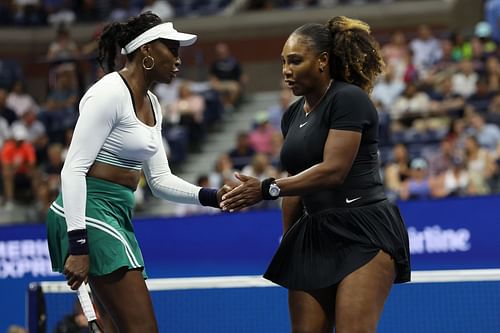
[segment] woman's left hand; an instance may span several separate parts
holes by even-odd
[[[232,189],[233,188],[229,185],[225,184],[217,191],[217,200],[220,206],[222,201],[222,196],[227,193],[231,191]]]
[[[241,174],[235,172],[235,177],[242,182],[242,183],[227,193],[222,196],[222,200],[221,205],[222,210],[231,212],[238,211],[250,206],[254,205],[262,200],[261,183],[259,179]]]

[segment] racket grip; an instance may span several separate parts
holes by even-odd
[[[80,287],[78,288],[77,292],[78,298],[82,307],[82,309],[86,317],[88,322],[89,322],[93,321],[97,319],[91,299],[87,288],[85,283],[82,283]]]

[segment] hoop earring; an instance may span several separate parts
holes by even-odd
[[[324,71],[323,67],[319,67],[319,71],[322,73]]]
[[[148,71],[153,69],[155,64],[155,62],[154,58],[149,55],[147,55],[147,56],[143,58],[142,63],[143,68]],[[151,59],[152,63],[150,67],[146,66],[146,59]]]

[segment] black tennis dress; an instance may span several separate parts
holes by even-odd
[[[381,249],[391,255],[394,260],[397,274],[395,284],[410,281],[410,262],[408,234],[398,208],[386,199],[380,175],[378,155],[378,114],[367,94],[357,86],[339,81],[334,81],[323,99],[308,116],[303,112],[304,98],[301,98],[289,107],[282,119],[282,130],[284,142],[281,152],[281,161],[284,168],[291,174],[296,174],[322,161],[325,144],[330,129],[353,131],[362,133],[361,144],[350,171],[343,184],[334,188],[322,190],[313,194],[301,196],[304,213],[290,228],[283,237],[279,247],[263,277],[284,287],[294,290],[313,290],[337,284],[347,275],[369,262]]]

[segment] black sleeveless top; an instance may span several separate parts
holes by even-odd
[[[378,114],[368,95],[360,88],[354,85],[339,81],[334,81],[323,99],[308,116],[304,111],[304,96],[292,104],[283,116],[281,125],[284,141],[281,152],[281,162],[286,171],[293,175],[321,162],[327,137],[331,129],[354,131],[362,134],[359,150],[350,170],[343,184],[334,188],[322,190],[313,194],[301,196],[305,207],[310,213],[336,207],[358,207],[386,199],[380,175],[378,153]]]

